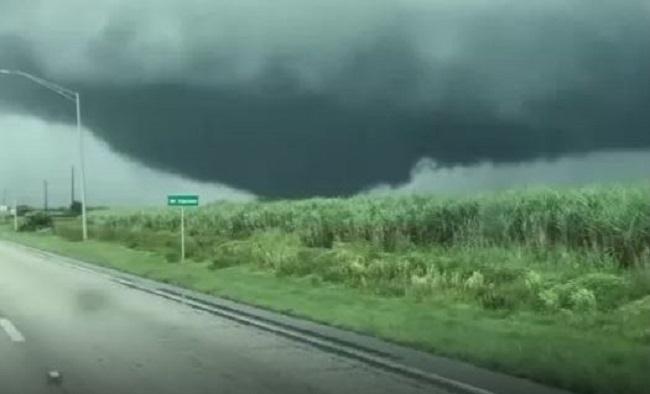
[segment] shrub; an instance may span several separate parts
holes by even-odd
[[[577,287],[583,288],[591,292],[595,300],[597,300],[599,306],[605,309],[610,309],[618,306],[628,301],[631,287],[629,283],[622,276],[605,273],[591,273],[578,277],[574,282]]]
[[[44,212],[38,211],[26,214],[24,220],[20,224],[18,230],[22,232],[31,232],[41,230],[41,229],[52,228],[53,224],[53,220],[51,216]]]
[[[78,216],[82,214],[82,204],[80,201],[76,201],[76,200],[72,202],[69,208],[70,215],[71,214],[75,216]]]

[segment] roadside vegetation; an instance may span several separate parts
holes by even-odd
[[[90,215],[90,244],[77,243],[81,233],[77,219],[55,219],[50,235],[25,235],[4,233],[5,237],[168,282],[376,335],[423,349],[585,394],[647,393],[650,381],[650,192],[647,186],[599,186],[576,189],[525,189],[459,198],[402,196],[243,203],[221,203],[187,210],[187,261],[181,264],[178,233],[180,213],[177,209],[97,211]]]

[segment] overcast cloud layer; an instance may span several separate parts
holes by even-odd
[[[509,168],[522,168],[515,163],[594,152],[650,148],[650,7],[645,0],[516,1],[512,0],[327,0],[199,0],[141,1],[0,0],[0,67],[20,68],[52,79],[82,92],[85,125],[119,152],[152,166],[202,181],[219,182],[265,195],[294,196],[349,194],[383,183],[407,183],[414,165],[427,156],[444,168],[511,163]],[[0,79],[0,109],[12,113],[22,112],[65,123],[73,119],[70,104],[16,78]],[[647,157],[641,152],[628,157]]]

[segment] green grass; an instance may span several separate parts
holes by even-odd
[[[540,251],[524,247],[451,246],[408,247],[390,252],[383,251],[370,242],[336,243],[329,248],[306,246],[301,237],[278,230],[259,231],[238,239],[214,238],[211,243],[194,235],[187,239],[194,249],[193,261],[179,263],[173,253],[177,248],[177,234],[162,230],[136,233],[136,229],[121,228],[113,232],[102,225],[95,224],[90,228],[92,237],[111,241],[70,242],[54,235],[2,232],[4,238],[150,278],[221,296],[285,313],[367,333],[429,351],[582,393],[646,393],[650,383],[647,372],[650,361],[650,278],[644,270],[621,269],[616,260],[597,253],[579,253],[565,249]],[[55,226],[57,234],[73,239],[79,232],[78,224],[68,222]]]

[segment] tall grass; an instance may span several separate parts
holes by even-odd
[[[404,196],[362,197],[346,199],[315,199],[286,202],[221,203],[187,210],[188,231],[195,236],[234,239],[242,239],[262,230],[279,229],[285,232],[297,234],[306,246],[330,248],[336,241],[351,242],[370,242],[383,251],[391,251],[403,245],[428,246],[508,246],[517,245],[540,249],[557,246],[574,250],[582,250],[607,254],[624,266],[648,263],[650,252],[650,188],[643,186],[597,186],[563,190],[547,188],[524,189],[458,198],[447,198],[423,196]],[[136,212],[116,215],[97,212],[90,220],[107,228],[126,228],[134,230],[176,231],[179,225],[179,211],[171,208],[167,210]]]

